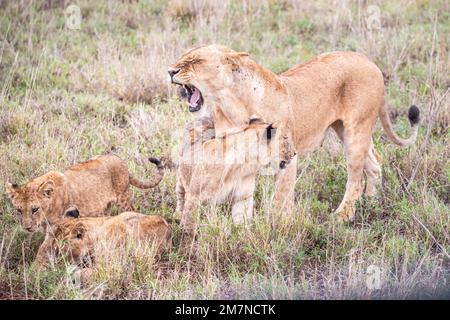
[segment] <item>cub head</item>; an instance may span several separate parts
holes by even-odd
[[[89,225],[84,220],[79,218],[80,214],[76,208],[68,208],[64,214],[64,220],[58,224],[54,232],[54,251],[61,255],[67,257],[69,261],[75,264],[80,264],[87,263],[89,260],[90,252],[93,244],[89,234]]]
[[[6,191],[10,199],[20,218],[21,224],[24,230],[31,232],[34,232],[48,224],[53,223],[53,217],[49,214],[52,210],[56,199],[57,183],[50,175],[45,175],[29,182],[23,186],[8,183],[6,187]]]
[[[258,115],[250,116],[248,129],[244,130],[246,135],[256,133],[258,137],[257,140],[260,144],[259,154],[259,163],[263,165],[267,165],[276,161],[277,161],[277,165],[280,169],[284,169],[296,155],[295,148],[292,139],[288,133],[284,131],[280,121],[269,123],[264,122]],[[265,148],[266,152],[261,152]]]
[[[178,61],[171,66],[168,71],[172,83],[180,86],[180,95],[187,100],[190,112],[198,112],[209,98],[215,99],[214,94],[225,88],[229,88],[233,83],[233,72],[239,69],[239,62],[242,57],[248,56],[248,53],[234,51],[224,46],[216,45],[210,45],[206,46],[200,46],[189,50],[180,57]],[[211,106],[211,103],[206,104]]]

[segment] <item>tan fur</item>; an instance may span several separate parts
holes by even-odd
[[[190,128],[189,138],[183,147],[178,168],[176,189],[177,195],[177,214],[181,215],[181,223],[187,234],[194,234],[196,229],[194,223],[193,212],[198,205],[207,203],[218,204],[229,200],[232,205],[232,217],[235,223],[244,222],[252,217],[253,211],[253,196],[255,185],[255,179],[260,169],[276,160],[276,167],[282,161],[288,163],[295,155],[292,143],[288,135],[282,134],[282,129],[275,124],[270,125],[257,118],[253,118],[251,123],[240,129],[222,136],[205,141],[200,138],[192,139],[192,131],[199,128],[198,135],[210,126],[202,126],[198,128]],[[267,130],[271,130],[272,137],[267,140]]]
[[[281,121],[293,138],[297,152],[301,155],[320,146],[329,127],[334,128],[344,143],[347,162],[348,178],[345,195],[336,213],[344,220],[351,220],[354,216],[354,201],[359,198],[363,188],[362,184],[363,172],[368,176],[366,190],[367,194],[373,194],[381,178],[380,159],[376,152],[372,142],[372,132],[376,119],[380,118],[384,129],[390,140],[399,145],[407,145],[413,143],[417,135],[417,122],[413,122],[413,133],[409,139],[401,139],[393,132],[384,99],[384,86],[382,73],[377,66],[361,54],[353,52],[336,52],[319,55],[310,61],[296,66],[285,72],[278,75],[260,66],[245,53],[239,53],[223,46],[211,45],[197,48],[184,55],[168,71],[175,71],[171,81],[177,84],[194,86],[199,89],[204,100],[203,109],[209,109],[195,112],[202,115],[209,113],[213,116],[216,134],[220,134],[232,127],[238,127],[245,123],[250,114],[260,114],[267,122]],[[292,207],[296,174],[296,158],[282,174],[277,176],[275,198],[279,208],[288,213]]]
[[[118,247],[131,239],[139,241],[151,241],[155,246],[157,255],[171,249],[171,228],[165,219],[160,216],[151,216],[133,212],[124,212],[117,216],[105,217],[67,218],[55,228],[55,231],[49,234],[38,254],[37,259],[39,264],[44,265],[50,260],[61,254],[67,256],[72,263],[79,264],[95,258],[96,243],[107,243],[110,248]]]
[[[122,212],[134,209],[131,204],[129,184],[142,188],[147,188],[155,186],[160,182],[163,176],[162,166],[158,166],[158,174],[149,182],[140,182],[132,177],[125,162],[115,155],[104,155],[95,157],[85,162],[72,166],[62,173],[53,171],[30,181],[22,187],[10,185],[7,188],[7,192],[15,208],[19,211],[22,227],[26,230],[33,232],[41,228],[45,231],[48,227],[60,222],[65,209],[72,205],[76,206],[82,216],[99,216],[109,214],[112,203],[116,203]]]

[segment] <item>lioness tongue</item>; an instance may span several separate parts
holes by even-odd
[[[198,89],[196,88],[195,87],[189,101],[190,105],[194,107],[197,106],[198,102],[200,98],[200,93]]]

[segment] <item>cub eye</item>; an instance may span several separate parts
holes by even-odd
[[[80,240],[81,238],[82,240],[82,233],[78,232],[76,235],[76,238]]]
[[[40,208],[35,208],[37,207],[33,208],[32,209],[32,214],[36,214],[39,209]]]
[[[16,209],[19,214],[22,214],[22,209]]]

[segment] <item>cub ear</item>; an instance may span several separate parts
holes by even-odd
[[[76,238],[81,240],[82,239],[84,238],[84,234],[87,232],[86,227],[83,222],[79,221],[78,221],[76,225],[74,227],[72,233]]]
[[[266,128],[266,134],[267,140],[271,140],[273,136],[277,133],[277,131],[279,124],[278,122],[273,122],[275,123],[269,124]]]
[[[51,197],[54,191],[55,186],[53,181],[51,180],[47,180],[49,181],[44,182],[39,188],[38,192],[44,196],[44,197],[49,198]]]
[[[253,114],[249,119],[249,125],[258,123],[262,123],[263,121],[259,115],[255,114]]]
[[[66,218],[71,218],[75,219],[80,217],[80,214],[77,208],[73,207],[70,207],[65,211],[64,216]]]
[[[12,184],[8,182],[7,181],[6,188],[6,193],[8,194],[9,198],[13,198],[16,193],[18,192],[19,186],[16,184]]]
[[[273,128],[277,129],[281,127],[281,121],[278,120],[276,121],[271,124]]]

